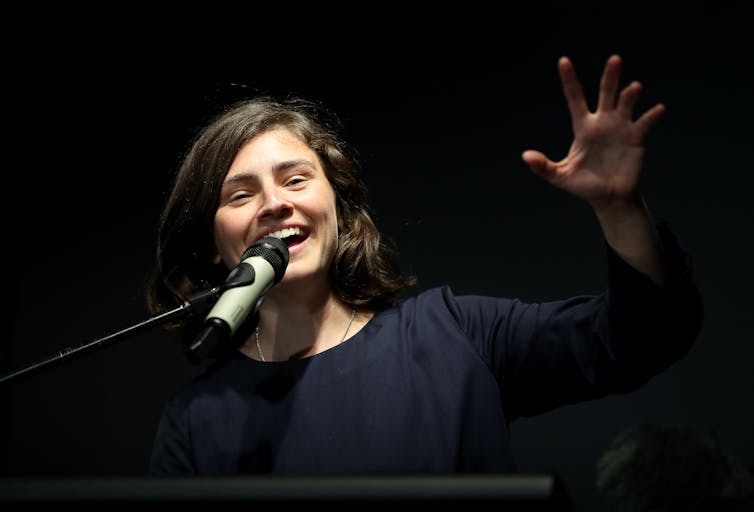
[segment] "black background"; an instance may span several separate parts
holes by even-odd
[[[742,2],[688,3],[675,7],[637,4],[603,7],[563,2],[492,8],[467,4],[444,8],[377,5],[191,10],[162,14],[133,8],[108,12],[46,11],[7,18],[19,35],[5,37],[3,71],[5,267],[4,291],[9,320],[0,347],[0,370],[9,371],[146,320],[142,284],[152,264],[158,216],[172,176],[191,136],[220,102],[256,93],[295,93],[321,101],[341,115],[348,139],[358,148],[377,223],[401,250],[403,263],[424,288],[449,283],[457,291],[543,300],[599,291],[604,283],[604,254],[598,226],[588,207],[533,175],[519,158],[524,149],[537,148],[558,160],[571,142],[570,121],[555,67],[560,54],[572,57],[592,106],[604,62],[612,52],[624,56],[624,82],[637,78],[646,86],[638,110],[664,101],[668,112],[650,138],[643,189],[655,216],[668,222],[692,255],[707,314],[700,340],[687,357],[637,392],[567,407],[512,424],[513,443],[522,470],[556,470],[580,510],[594,510],[600,503],[594,485],[596,461],[611,439],[628,426],[646,422],[677,422],[713,433],[740,462],[754,466],[751,393],[754,389],[751,284],[752,90],[751,28]],[[143,475],[159,410],[167,395],[195,373],[172,340],[153,330],[0,389],[2,475],[11,476]]]

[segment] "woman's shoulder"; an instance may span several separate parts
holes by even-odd
[[[402,298],[393,305],[393,310],[427,309],[444,308],[454,312],[460,309],[478,308],[493,305],[498,308],[508,306],[512,304],[521,302],[515,299],[478,294],[456,292],[451,285],[441,285],[420,291],[411,296]]]
[[[463,324],[475,318],[489,318],[510,313],[515,304],[522,304],[518,300],[479,294],[457,293],[449,284],[425,289],[398,301],[390,308],[377,315],[384,321],[407,321],[411,322],[424,321],[431,323],[438,323],[451,322],[457,324]]]
[[[437,303],[443,303],[455,300],[457,296],[450,285],[442,285],[421,290],[409,296],[402,297],[396,301],[392,309],[410,308],[414,308],[428,304]]]

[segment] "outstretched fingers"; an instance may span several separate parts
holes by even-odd
[[[585,99],[582,87],[579,81],[572,63],[568,57],[562,56],[558,62],[558,68],[563,90],[572,119],[576,120],[585,116],[588,114],[588,106]]]
[[[638,129],[641,135],[642,140],[646,137],[649,132],[657,123],[663,115],[666,109],[664,105],[660,103],[651,108],[639,117],[634,124]]]
[[[617,55],[611,55],[607,61],[602,76],[600,84],[600,90],[598,102],[598,110],[610,110],[616,107],[616,98],[618,90],[621,70],[622,66],[622,59]]]
[[[632,118],[635,105],[642,90],[642,86],[639,82],[635,81],[624,88],[621,92],[618,100],[617,109],[620,114],[624,117],[630,119]]]
[[[537,175],[544,177],[550,177],[557,173],[557,166],[541,152],[536,150],[527,150],[522,153],[522,159],[530,168]]]

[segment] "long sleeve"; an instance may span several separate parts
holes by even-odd
[[[558,406],[634,390],[684,356],[696,340],[703,318],[702,299],[692,277],[691,258],[680,246],[665,224],[658,227],[671,262],[672,278],[669,286],[661,287],[626,263],[605,243],[607,262],[607,284],[604,292],[596,295],[581,295],[551,302],[527,303],[516,300],[472,297],[460,298],[450,306],[457,321],[498,381],[507,418],[544,413]]]

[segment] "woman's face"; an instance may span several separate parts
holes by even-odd
[[[309,147],[290,132],[282,128],[276,128],[256,136],[239,151],[231,165],[222,185],[219,204],[214,221],[214,235],[217,252],[216,263],[222,262],[230,269],[237,266],[244,251],[261,237],[269,235],[283,239],[289,247],[290,260],[283,278],[275,289],[306,284],[329,286],[328,273],[337,245],[338,235],[335,194],[318,157]]]

